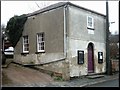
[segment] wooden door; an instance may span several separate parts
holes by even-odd
[[[88,46],[88,73],[93,73],[94,71],[94,55],[93,48],[93,44],[90,43]]]

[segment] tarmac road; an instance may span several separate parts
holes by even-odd
[[[119,79],[113,79],[115,80],[110,80],[103,82],[91,85],[85,87],[119,87]]]

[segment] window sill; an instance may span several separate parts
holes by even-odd
[[[87,29],[94,30],[96,29],[88,27],[87,28]]]
[[[35,52],[35,54],[44,53],[46,52],[44,51],[40,51],[42,52]]]
[[[25,56],[30,53],[28,51],[27,53],[24,52],[20,54]]]

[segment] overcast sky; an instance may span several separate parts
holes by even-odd
[[[3,24],[7,25],[7,23],[9,20],[9,19],[15,15],[20,15],[30,13],[40,9],[41,8],[42,8],[49,5],[59,2],[62,2],[60,1],[1,1],[1,24]],[[114,34],[117,30],[117,34],[119,32],[118,25],[119,25],[118,20],[118,1],[108,1],[109,5],[109,22],[116,22],[112,24],[110,24],[110,29],[109,27],[110,31]],[[72,0],[68,1],[81,6],[95,11],[103,14],[106,15],[106,2],[104,1],[70,1]]]

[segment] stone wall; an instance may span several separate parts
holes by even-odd
[[[111,61],[112,63],[112,72],[120,71],[119,70],[119,60],[112,59]]]
[[[45,73],[47,73],[51,75],[52,76],[56,76],[61,77],[65,80],[69,80],[70,79],[69,70],[69,63],[65,61],[67,60],[64,59],[62,60],[61,60],[49,63],[38,66],[34,66],[37,68],[40,70],[41,70]]]

